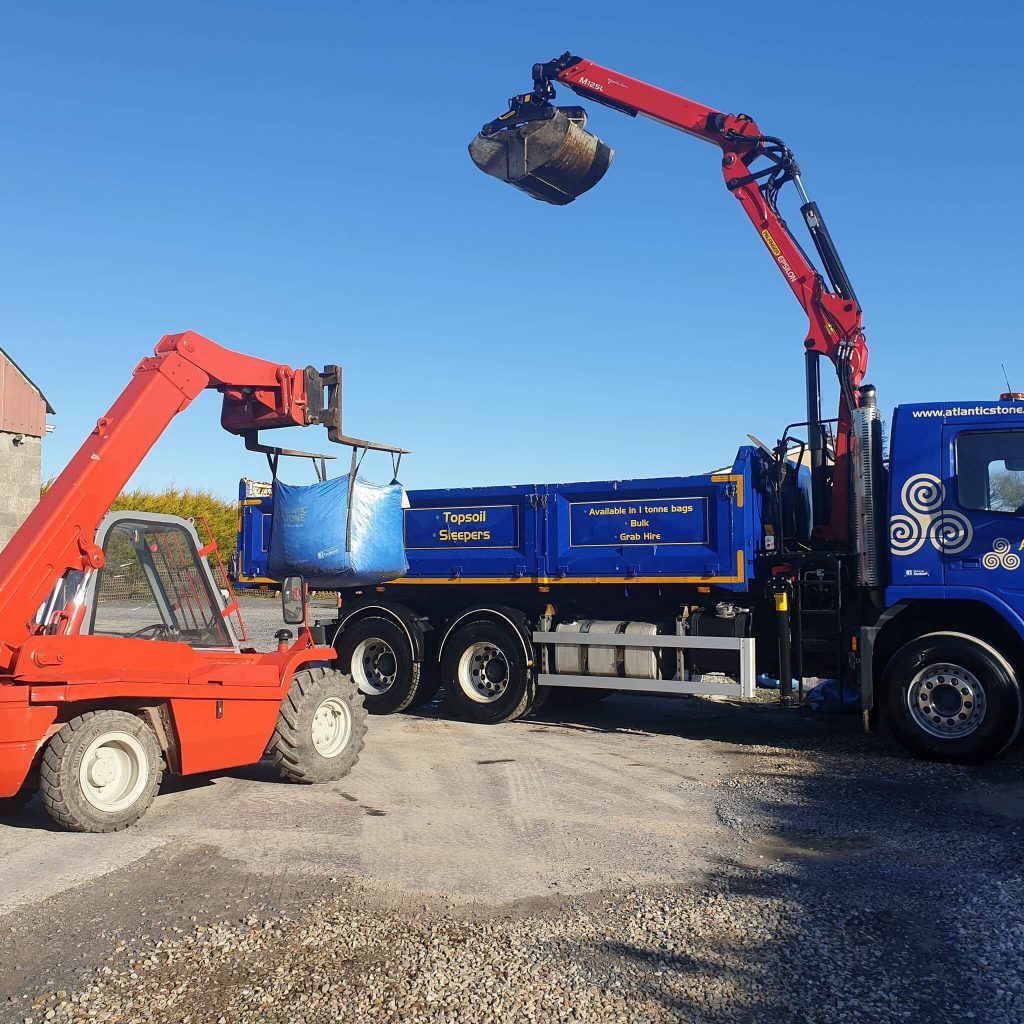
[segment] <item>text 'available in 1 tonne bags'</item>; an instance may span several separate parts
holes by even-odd
[[[304,486],[297,486],[275,481],[273,488],[273,521],[269,549],[269,570],[277,578],[299,573],[313,581],[330,577],[344,586],[370,585],[398,578],[407,572],[403,533],[403,488],[397,483],[381,486],[348,476]]]

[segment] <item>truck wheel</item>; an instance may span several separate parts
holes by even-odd
[[[40,786],[44,806],[51,818],[63,828],[79,832],[106,833],[122,830],[135,823],[151,805],[160,785],[163,769],[161,752],[153,731],[141,718],[124,711],[106,710],[86,713],[67,722],[49,741],[40,764]]]
[[[415,660],[409,639],[395,623],[381,617],[373,617],[359,620],[343,631],[337,644],[338,658],[336,663],[339,669],[352,677],[362,694],[365,708],[370,714],[391,714],[405,710],[415,699],[420,682],[420,664]]]
[[[899,649],[888,662],[882,677],[887,722],[900,743],[916,756],[930,760],[962,764],[978,763],[1001,753],[1019,733],[1022,711],[1021,693],[1013,669],[993,646],[956,632],[937,632],[912,640]]]
[[[309,784],[335,782],[346,776],[357,762],[364,743],[366,728],[366,712],[361,694],[353,679],[338,670],[317,667],[297,672],[292,679],[288,695],[282,703],[276,727],[268,750],[281,776],[292,781]]]
[[[526,666],[520,641],[509,628],[490,621],[475,621],[460,627],[449,639],[442,654],[440,675],[445,687],[447,705],[456,717],[483,724],[495,724],[520,718],[531,710],[537,694],[537,687],[533,671]]]

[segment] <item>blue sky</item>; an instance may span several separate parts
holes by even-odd
[[[615,164],[600,186],[567,209],[539,204],[475,171],[465,151],[472,134],[529,84],[530,65],[568,50],[727,111],[748,113],[794,149],[862,300],[880,402],[990,397],[1002,390],[1001,361],[1022,389],[1022,265],[1020,7],[1009,3],[820,5],[783,11],[742,0],[724,7],[596,2],[527,8],[481,3],[184,3],[8,5],[0,21],[4,95],[0,342],[42,386],[58,413],[44,455],[46,474],[57,473],[162,334],[190,328],[238,350],[293,364],[341,362],[346,374],[345,421],[348,432],[412,447],[401,476],[412,487],[696,473],[728,462],[748,431],[771,440],[802,413],[802,314],[737,203],[722,186],[716,150],[654,124],[593,106],[590,126],[616,149]],[[203,486],[231,496],[241,475],[265,476],[265,463],[219,429],[216,398],[207,394],[172,425],[133,482]],[[318,435],[293,431],[290,444],[319,445]],[[286,476],[304,483],[310,470],[296,465]]]

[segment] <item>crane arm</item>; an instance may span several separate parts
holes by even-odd
[[[341,431],[341,372],[338,366],[297,369],[227,350],[193,331],[162,337],[153,356],[142,359],[126,387],[16,533],[0,553],[0,667],[9,667],[16,649],[34,631],[33,616],[59,579],[69,570],[95,570],[104,565],[104,554],[95,544],[95,532],[113,502],[170,422],[204,390],[217,390],[223,397],[221,423],[225,430],[245,437],[248,446],[259,450],[258,430],[290,426],[325,425],[330,441],[393,451],[401,450],[348,437]]]
[[[869,362],[861,308],[817,205],[807,197],[793,153],[777,138],[765,135],[748,115],[732,115],[669,92],[567,52],[553,61],[533,66],[534,91],[512,99],[509,112],[484,127],[483,135],[548,115],[556,81],[579,95],[632,116],[641,114],[721,148],[725,186],[738,199],[808,319],[804,347],[808,354],[808,418],[810,422],[812,457],[817,442],[819,460],[816,485],[824,482],[820,459],[823,445],[817,395],[817,356],[825,356],[834,364],[840,384],[831,516],[818,532],[825,540],[844,541],[849,530],[849,457],[851,413],[859,402],[857,387],[862,383]],[[801,198],[801,213],[829,281],[824,279],[790,230],[777,207],[778,191],[786,182],[793,182]]]

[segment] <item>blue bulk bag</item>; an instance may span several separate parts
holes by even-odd
[[[303,486],[290,485],[274,480],[272,519],[268,566],[271,574],[278,578],[299,573],[320,586],[349,586],[372,585],[397,578],[407,572],[403,530],[403,487],[396,482],[386,486],[372,484],[353,475]]]

